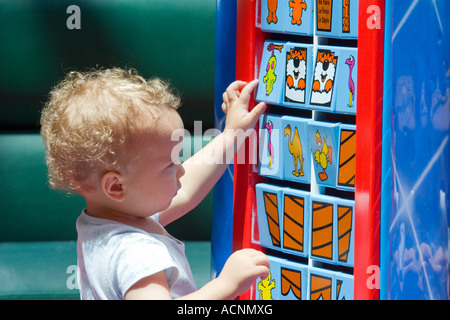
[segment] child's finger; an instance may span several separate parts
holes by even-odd
[[[229,89],[233,90],[237,90],[241,91],[239,90],[244,87],[247,83],[247,82],[239,80],[237,80],[233,82],[228,86],[227,90]]]
[[[270,267],[270,263],[266,255],[261,252],[258,253],[260,254],[257,254],[253,257],[256,265],[262,266],[266,266],[268,268]]]
[[[238,80],[230,84],[227,89],[226,92],[228,94],[228,98],[231,99],[237,99],[239,98],[241,89],[247,84],[246,82]]]
[[[224,112],[226,115],[228,110],[227,109],[227,105],[224,103],[222,103],[221,107],[223,112]]]
[[[227,92],[224,92],[222,98],[223,96],[223,99],[224,103],[228,104],[229,102],[228,96]]]
[[[267,104],[263,102],[261,102],[252,109],[247,116],[249,120],[250,126],[252,129],[256,124],[256,123],[260,117],[265,111],[267,107]]]
[[[253,91],[257,86],[259,82],[258,79],[257,79],[248,83],[242,90],[240,96],[241,101],[243,104],[247,104],[249,102],[251,94]]]

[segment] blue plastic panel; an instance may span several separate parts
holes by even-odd
[[[351,275],[343,273],[335,273],[336,289],[336,299],[339,300],[353,300],[353,290],[354,292],[353,285],[354,279],[353,275]]]
[[[236,7],[237,5],[236,0],[221,1],[217,0],[216,6],[215,55],[215,87],[214,102],[215,128],[223,130],[225,123],[225,115],[221,108],[223,100],[222,95],[230,83],[235,80]],[[211,240],[211,271],[212,275],[216,275],[220,273],[226,261],[232,252],[233,236],[233,187],[234,167],[231,163],[226,171],[214,188],[213,193],[213,206]]]
[[[391,44],[386,55],[385,69],[388,70],[385,88],[391,88],[390,94],[384,96],[392,98],[384,100],[384,120],[389,122],[383,133],[390,136],[392,142],[383,151],[383,163],[391,163],[383,171],[382,182],[392,181],[392,185],[382,189],[382,220],[384,224],[382,228],[382,257],[386,264],[382,264],[383,279],[388,282],[382,284],[382,297],[389,299],[449,299],[449,269],[448,244],[450,201],[450,144],[449,140],[450,114],[450,22],[447,17],[450,10],[450,1],[386,1],[387,12],[392,12],[392,16],[387,18],[388,32],[386,38]],[[384,144],[388,136],[383,136]]]

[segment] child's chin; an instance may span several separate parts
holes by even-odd
[[[171,204],[172,200],[170,200],[167,204],[160,209],[159,212],[161,212],[169,208]]]

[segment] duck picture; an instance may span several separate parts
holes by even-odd
[[[316,141],[318,146],[318,150],[314,153],[314,157],[315,161],[319,164],[323,171],[318,173],[318,175],[321,181],[327,180],[328,176],[325,170],[327,169],[328,163],[332,164],[332,147],[327,144],[326,140],[322,138],[318,130],[316,132]]]

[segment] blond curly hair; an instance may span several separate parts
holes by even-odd
[[[159,79],[146,80],[133,69],[128,70],[114,68],[103,70],[93,70],[86,72],[70,72],[63,81],[53,88],[49,95],[49,99],[41,112],[41,134],[45,144],[46,152],[46,158],[50,186],[56,189],[73,190],[79,187],[81,182],[98,169],[105,171],[116,170],[120,168],[120,160],[119,149],[127,145],[135,133],[145,128],[150,129],[164,111],[177,109],[180,104],[180,98],[167,83]]]

